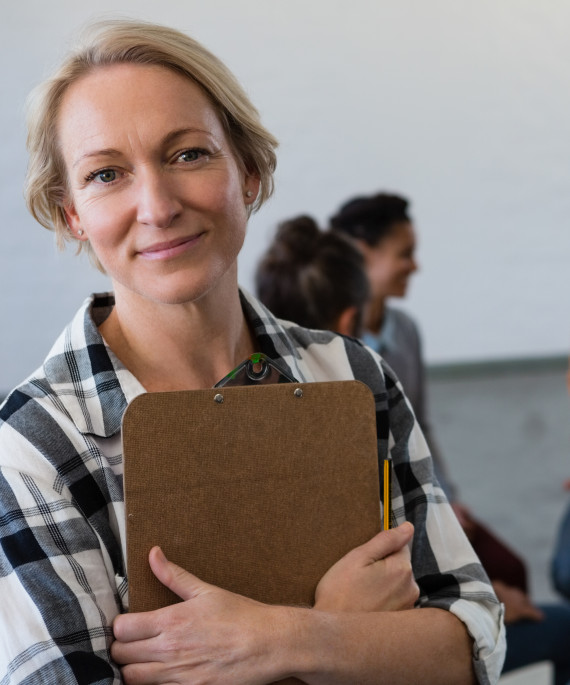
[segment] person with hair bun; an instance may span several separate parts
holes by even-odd
[[[262,126],[257,111],[228,69],[204,47],[178,30],[154,24],[127,20],[96,24],[33,97],[29,112],[27,203],[33,215],[59,239],[85,250],[111,281],[113,292],[90,295],[55,343],[40,368],[10,393],[0,409],[0,682],[4,685],[85,683],[261,685],[295,677],[310,685],[372,683],[440,685],[496,682],[505,653],[501,605],[447,504],[435,498],[430,456],[424,438],[391,371],[377,355],[352,339],[282,321],[238,285],[238,255],[244,242],[248,218],[272,194],[276,139]],[[269,606],[209,584],[170,562],[157,546],[149,552],[149,565],[156,578],[184,601],[150,613],[128,613],[121,421],[128,403],[142,393],[209,388],[258,351],[268,356],[299,382],[359,380],[367,384],[375,397],[378,460],[392,456],[395,468],[392,497],[397,527],[380,533],[336,562],[318,583],[313,606]]]
[[[336,232],[322,232],[312,217],[304,215],[280,223],[273,240],[257,267],[255,281],[257,294],[261,302],[277,316],[308,328],[332,330],[342,334],[356,336],[361,332],[364,310],[369,294],[368,282],[364,269],[364,260],[359,250],[341,234]]]
[[[346,202],[330,220],[330,227],[351,239],[362,253],[370,286],[370,296],[363,335],[364,342],[381,354],[395,370],[405,389],[430,447],[434,450],[438,476],[445,466],[439,457],[428,416],[425,388],[425,374],[422,357],[421,340],[416,323],[407,313],[394,307],[388,302],[390,298],[402,298],[406,295],[410,278],[419,269],[415,254],[416,236],[409,212],[409,202],[404,197],[389,193],[379,193],[371,196],[358,196]],[[441,478],[447,490],[448,497],[453,495],[453,487],[448,478]]]

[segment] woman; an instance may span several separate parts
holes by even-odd
[[[555,669],[555,685],[566,685],[570,680],[570,656],[566,647],[570,630],[570,608],[560,605],[535,605],[529,596],[524,562],[490,531],[471,515],[470,511],[456,500],[457,490],[449,481],[445,464],[431,432],[428,420],[424,377],[425,373],[419,333],[415,321],[404,312],[387,304],[389,297],[405,297],[410,278],[418,268],[415,256],[416,237],[406,198],[393,194],[379,193],[372,196],[355,198],[347,202],[331,220],[331,227],[353,239],[363,255],[371,288],[371,297],[363,340],[381,355],[392,367],[401,381],[432,452],[437,475],[461,524],[491,580],[498,597],[504,605],[508,648],[504,672],[544,660],[552,661]]]
[[[363,315],[369,291],[362,255],[352,243],[337,232],[322,232],[312,217],[301,216],[279,223],[275,237],[257,267],[255,280],[257,296],[264,305],[280,318],[295,322],[305,327],[333,330],[345,335],[358,335],[361,330]]]
[[[271,192],[275,141],[260,124],[255,110],[227,69],[201,46],[177,31],[145,23],[117,22],[100,25],[40,89],[30,113],[28,203],[37,220],[86,250],[111,279],[114,293],[87,299],[37,372],[13,392],[2,407],[0,428],[2,549],[0,586],[3,633],[0,660],[6,682],[155,683],[268,683],[293,675],[308,683],[405,682],[440,683],[495,682],[504,651],[500,606],[444,501],[434,499],[427,448],[387,368],[357,343],[339,343],[333,334],[315,334],[277,321],[260,303],[237,288],[237,261],[250,211],[259,207]],[[142,392],[210,387],[255,350],[281,361],[298,381],[366,378],[377,398],[380,459],[390,450],[397,466],[393,500],[400,527],[380,534],[336,563],[318,584],[314,608],[268,606],[211,586],[170,563],[156,547],[148,559],[155,576],[185,601],[149,614],[121,614],[127,608],[120,421],[127,403]],[[410,561],[407,553],[413,530],[405,518],[416,526]]]
[[[431,433],[425,391],[425,376],[419,331],[413,319],[403,311],[388,304],[389,298],[401,298],[406,296],[410,278],[418,268],[415,254],[416,235],[408,210],[408,201],[400,196],[388,193],[379,193],[372,196],[357,197],[347,201],[330,220],[331,227],[354,240],[363,255],[371,292],[362,340],[382,356],[395,370],[413,407],[428,443],[436,453],[437,472],[446,489],[446,493],[451,500],[455,489],[446,477],[441,479],[444,466]]]

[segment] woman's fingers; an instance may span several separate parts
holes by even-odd
[[[160,582],[184,600],[191,599],[208,585],[189,572],[177,565],[169,561],[165,556],[160,547],[156,546],[151,549],[149,556],[149,563],[154,574]]]
[[[159,547],[153,547],[149,554],[149,563],[153,572],[159,581],[184,600],[191,599],[205,589],[208,585],[195,576],[168,560]],[[145,640],[155,637],[161,633],[161,614],[153,610],[153,612],[123,614],[116,617],[113,624],[115,639],[123,643]]]
[[[412,608],[419,594],[419,590],[413,576],[409,551],[406,545],[412,540],[414,529],[410,523],[404,523],[394,529],[381,532],[367,542],[349,552],[327,571],[317,586],[315,597],[315,608],[330,611],[385,611]]]
[[[386,531],[382,531],[367,542],[353,550],[354,555],[361,555],[368,559],[368,563],[373,563],[382,559],[398,551],[410,542],[413,537],[414,532],[414,528],[412,524],[408,522],[404,522],[397,527]]]

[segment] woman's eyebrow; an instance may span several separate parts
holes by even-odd
[[[170,144],[178,138],[183,136],[187,134],[191,134],[196,133],[204,134],[211,137],[212,133],[211,131],[194,127],[187,127],[183,128],[174,130],[169,133],[163,138],[162,143],[164,145]]]
[[[72,168],[77,167],[80,163],[86,159],[94,157],[116,156],[120,154],[118,150],[111,148],[107,148],[103,149],[100,149],[87,152],[83,154],[73,163]]]
[[[194,127],[187,127],[174,130],[165,135],[161,142],[163,146],[172,143],[177,139],[185,135],[195,133],[205,134],[210,137],[212,136],[211,131]],[[105,148],[86,152],[83,154],[73,163],[72,168],[77,167],[83,160],[95,157],[108,157],[117,156],[121,154],[119,150],[112,148]]]

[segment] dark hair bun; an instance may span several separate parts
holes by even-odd
[[[341,313],[351,306],[361,311],[368,296],[368,287],[362,254],[346,236],[334,231],[321,231],[317,223],[310,216],[302,215],[280,223],[273,241],[258,266],[256,274],[256,288],[259,299],[278,317],[296,322],[310,328],[333,329]],[[360,324],[357,316],[355,325]]]
[[[274,240],[273,247],[276,259],[286,260],[301,265],[307,264],[314,259],[317,245],[322,233],[314,219],[307,215],[303,215],[286,221],[279,224]]]

